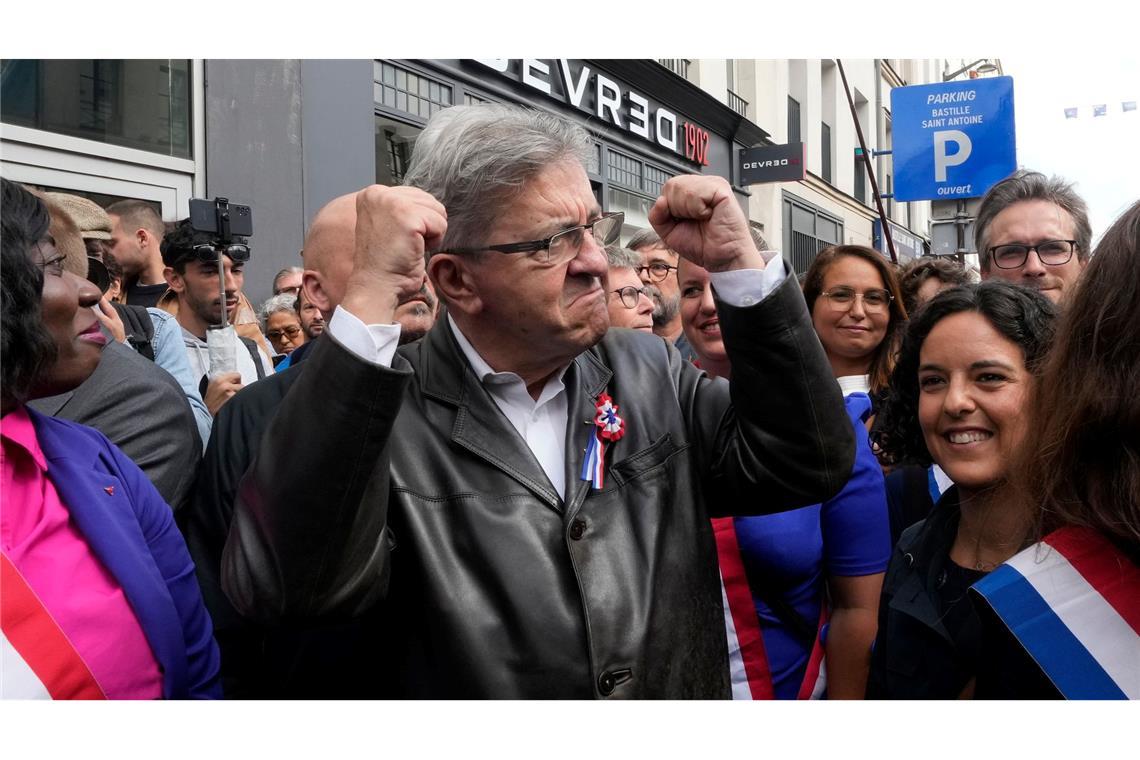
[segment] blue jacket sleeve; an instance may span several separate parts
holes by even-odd
[[[147,309],[155,329],[152,341],[155,357],[155,364],[161,367],[173,376],[182,388],[193,412],[203,447],[207,445],[213,420],[199,392],[198,378],[194,378],[186,352],[178,323],[172,315],[160,309],[151,307]]]
[[[219,650],[213,636],[213,626],[205,607],[195,573],[195,569],[182,535],[177,528],[171,510],[140,470],[113,445],[107,446],[121,476],[127,484],[132,496],[133,507],[148,548],[165,583],[182,625],[182,634],[186,648],[187,676],[186,693],[173,695],[177,698],[202,699],[222,699]]]
[[[855,432],[856,456],[851,475],[839,494],[823,503],[821,513],[825,565],[828,574],[846,577],[869,575],[885,571],[891,553],[890,530],[884,476],[870,446],[863,418],[871,412],[870,400],[865,394],[853,393],[845,398],[845,404]]]

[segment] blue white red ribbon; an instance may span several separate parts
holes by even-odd
[[[590,434],[580,478],[592,482],[594,489],[602,489],[604,484],[604,463],[606,442],[617,442],[625,433],[625,422],[617,413],[619,408],[608,394],[603,392],[599,397],[596,406],[595,427]]]

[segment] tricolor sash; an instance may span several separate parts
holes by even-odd
[[[972,587],[988,604],[1066,699],[1140,699],[1140,569],[1109,541],[1091,529],[1073,526],[1057,530],[1041,542],[1019,553]]]
[[[759,620],[740,551],[733,518],[713,518],[712,522],[720,566],[722,599],[725,612],[725,623],[728,642],[730,675],[733,699],[759,700],[776,698]],[[823,604],[819,624],[797,699],[822,699],[826,689],[826,672],[824,664],[824,649],[819,630],[827,623],[827,607]]]
[[[4,666],[2,696],[6,698],[34,698],[102,700],[107,698],[87,665],[51,615],[7,556],[0,552],[0,588],[4,589],[0,601],[0,648]]]

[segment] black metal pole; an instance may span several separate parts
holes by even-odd
[[[897,266],[898,262],[888,220],[886,216],[870,159],[870,155],[860,126],[852,96],[841,60],[836,60],[842,80],[853,121],[859,142],[863,159],[870,181],[879,216],[882,223],[882,233],[885,239],[892,262]]]

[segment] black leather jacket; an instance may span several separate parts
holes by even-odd
[[[575,359],[564,378],[568,396],[566,499],[556,493],[535,458],[470,370],[444,319],[422,341],[400,348],[392,368],[369,365],[332,340],[319,341],[275,417],[241,486],[222,565],[224,590],[241,613],[267,622],[368,614],[376,626],[376,645],[389,653],[389,670],[375,696],[549,698],[633,697],[728,698],[727,659],[715,547],[708,518],[744,504],[760,513],[820,502],[839,490],[851,472],[854,452],[851,425],[793,275],[755,307],[735,308],[718,302],[721,326],[734,367],[733,383],[709,379],[658,337],[617,329]],[[579,478],[581,455],[592,428],[596,397],[607,389],[626,421],[625,436],[607,448],[605,488],[596,491]]]

